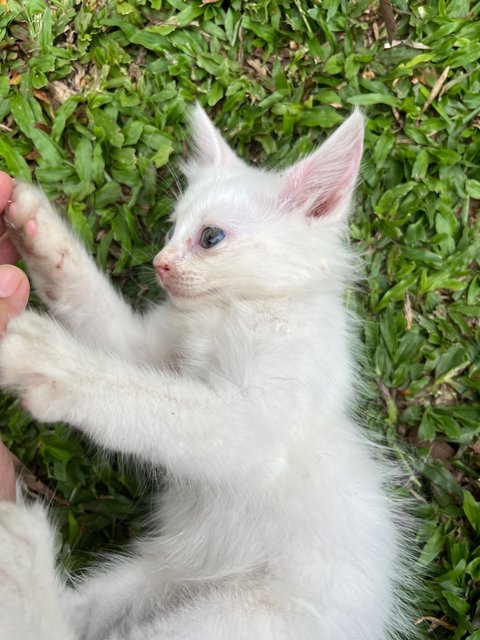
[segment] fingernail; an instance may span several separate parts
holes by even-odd
[[[0,269],[0,298],[7,298],[13,295],[17,290],[20,284],[20,280],[21,276],[16,270],[12,269]]]

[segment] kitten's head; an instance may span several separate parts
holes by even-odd
[[[346,261],[342,238],[361,159],[363,139],[363,117],[357,110],[313,153],[280,173],[250,167],[237,157],[215,128],[203,110],[198,105],[193,113],[192,124],[195,156],[184,168],[190,184],[176,206],[166,245],[155,257],[154,264],[160,282],[178,307],[192,308],[208,300],[261,299],[272,297],[296,296],[341,279],[345,273]]]

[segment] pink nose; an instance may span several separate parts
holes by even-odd
[[[159,260],[154,262],[154,266],[156,270],[158,276],[162,283],[166,284],[174,279],[175,273],[175,268],[173,263],[168,261],[164,259]]]
[[[169,263],[164,261],[156,264],[155,263],[155,267],[159,275],[164,276],[171,271],[171,267]]]

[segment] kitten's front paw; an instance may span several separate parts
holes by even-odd
[[[11,202],[5,214],[5,220],[8,226],[10,235],[20,252],[26,257],[41,259],[47,267],[61,269],[64,259],[69,253],[69,236],[63,223],[45,195],[38,188],[26,183],[16,182],[11,198]]]
[[[68,382],[72,377],[72,370],[75,360],[73,355],[74,347],[63,329],[51,319],[33,312],[27,311],[10,321],[6,335],[0,341],[0,385],[14,392],[21,398],[23,407],[40,421],[49,422],[66,419],[66,403],[68,403]]]

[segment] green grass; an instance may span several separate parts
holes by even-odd
[[[238,152],[252,162],[283,166],[312,148],[357,105],[362,105],[368,117],[365,160],[351,232],[365,254],[368,278],[356,302],[362,315],[368,368],[374,373],[368,415],[371,428],[384,433],[408,475],[404,489],[417,503],[425,545],[420,558],[428,575],[429,597],[421,606],[419,627],[438,639],[480,639],[479,388],[480,298],[478,201],[480,197],[480,4],[465,0],[414,2],[394,1],[397,46],[389,47],[377,4],[368,2],[286,0],[200,3],[175,0],[117,2],[58,0],[0,1],[0,167],[23,179],[34,179],[59,203],[98,261],[136,306],[158,294],[148,265],[161,241],[177,189],[175,167],[185,148],[185,108],[197,99],[203,104]],[[5,440],[39,480],[56,492],[53,500],[64,537],[63,558],[72,568],[90,561],[93,551],[117,544],[136,532],[135,517],[149,506],[147,482],[120,460],[89,456],[88,445],[62,426],[37,427],[10,398],[1,399],[0,427]]]

